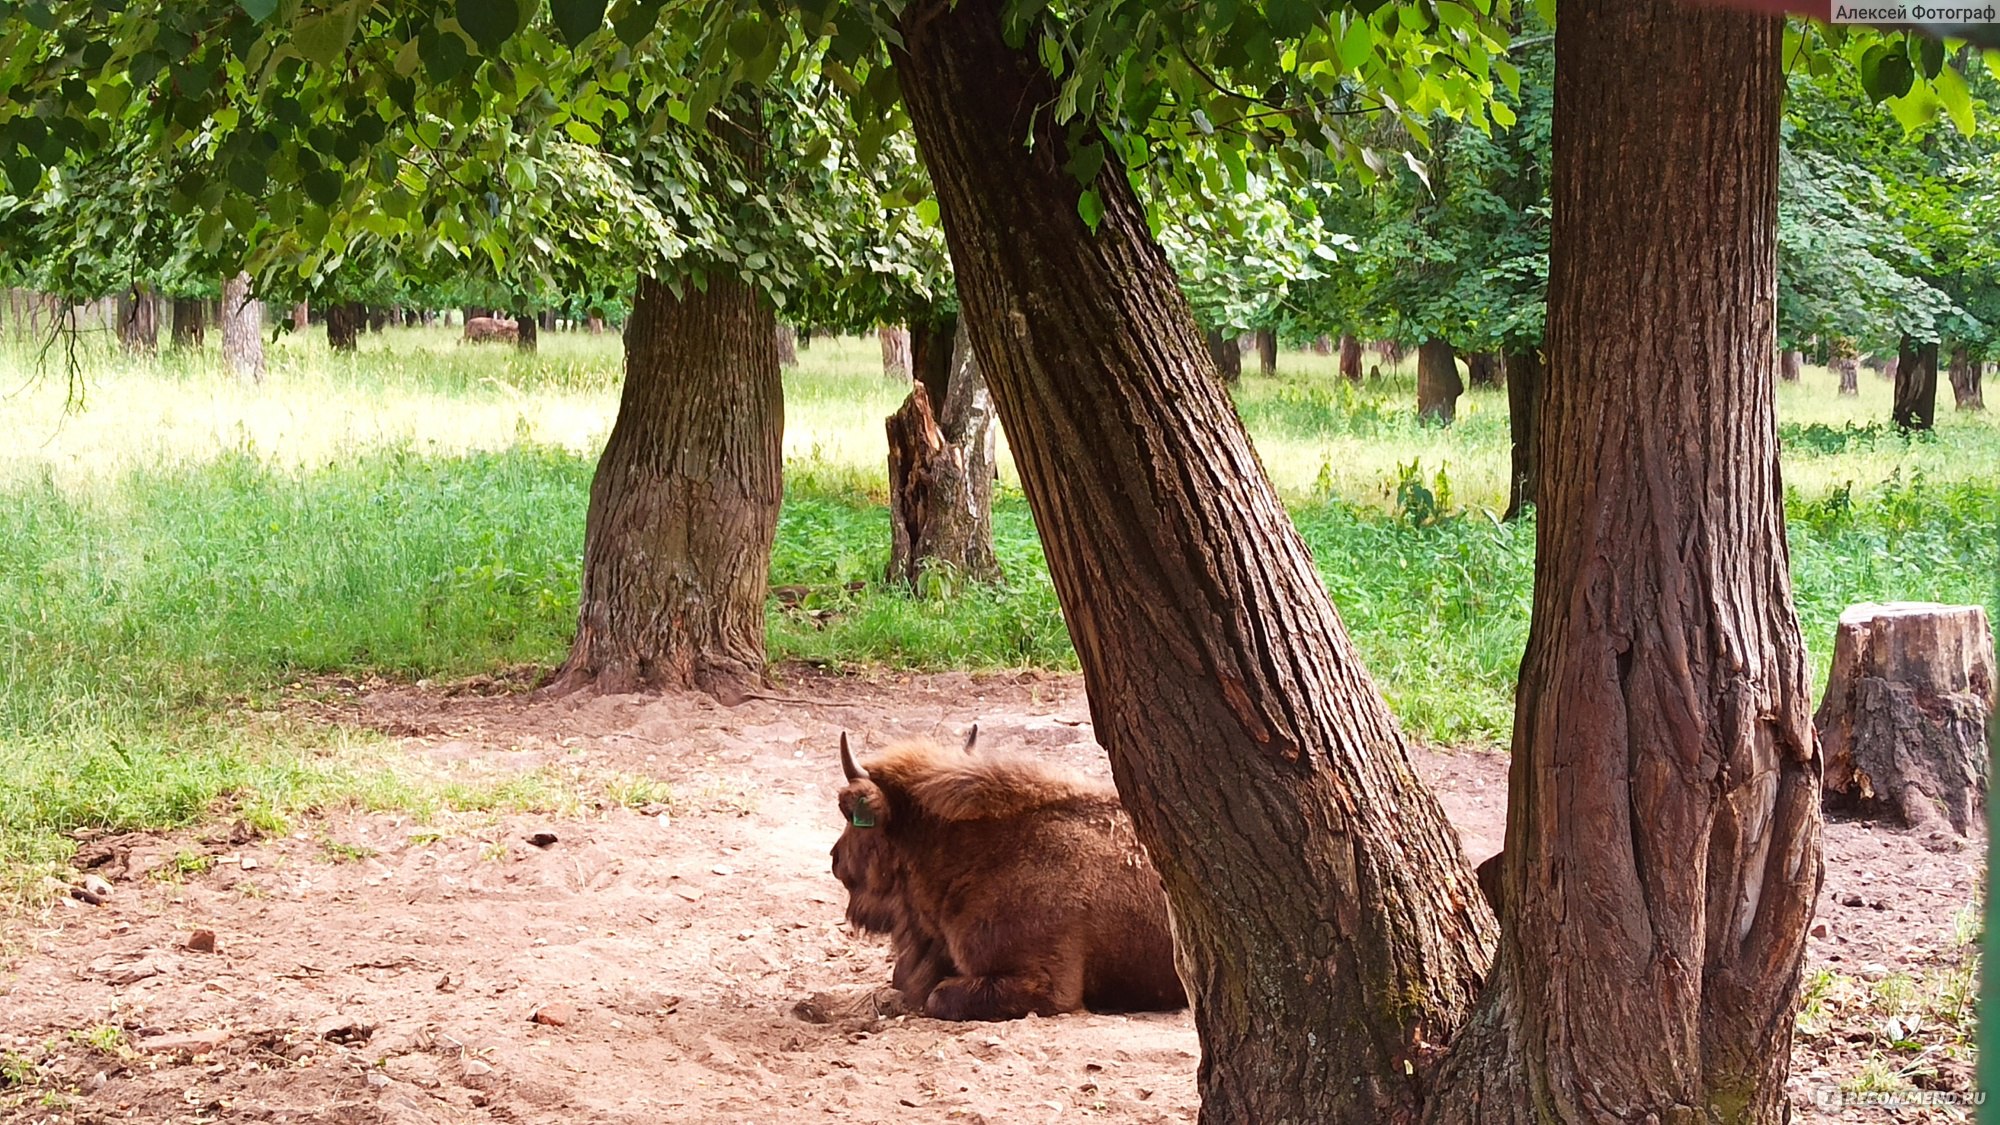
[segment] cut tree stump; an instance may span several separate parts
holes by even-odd
[[[1829,811],[1890,817],[1911,828],[1931,828],[1944,820],[1960,836],[1967,835],[1984,805],[1988,781],[1984,726],[1995,705],[1995,655],[1987,619],[1982,607],[1917,603],[1859,604],[1841,614],[1827,689],[1815,719],[1825,756],[1824,795]]]

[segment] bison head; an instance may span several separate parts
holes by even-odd
[[[847,824],[831,851],[832,871],[849,893],[847,916],[849,923],[867,932],[893,932],[902,912],[902,881],[896,849],[884,833],[894,814],[893,800],[856,760],[844,731],[840,741],[840,759],[847,783],[838,795],[838,805]],[[975,751],[978,729],[974,724],[966,738],[963,749],[968,755]]]

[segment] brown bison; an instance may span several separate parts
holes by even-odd
[[[481,316],[468,319],[464,325],[463,342],[482,342],[493,340],[508,342],[517,342],[519,329],[516,321]]]
[[[895,744],[857,764],[843,734],[840,755],[848,782],[837,799],[848,824],[832,850],[832,870],[849,891],[848,920],[860,930],[890,935],[895,962],[892,983],[911,1008],[948,1020],[1001,1020],[1087,1009],[1102,1011],[1166,1010],[1186,1006],[1185,992],[1176,972],[1165,893],[1111,787],[1030,759],[974,753],[972,737],[961,753],[924,740]]]

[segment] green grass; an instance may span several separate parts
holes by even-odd
[[[455,345],[447,334],[409,331],[368,338],[358,357],[330,356],[315,337],[284,340],[265,386],[241,387],[220,374],[212,352],[139,363],[91,344],[82,349],[85,409],[66,415],[60,369],[29,382],[36,358],[18,345],[0,348],[0,382],[25,388],[0,400],[0,427],[28,438],[0,451],[0,875],[19,888],[66,855],[74,828],[183,825],[226,811],[277,825],[300,811],[329,806],[472,809],[657,799],[642,779],[426,778],[373,739],[283,716],[275,702],[287,685],[322,672],[446,678],[559,659],[573,628],[587,482],[616,400],[616,336],[548,335],[541,357]],[[1508,446],[1503,395],[1477,392],[1449,431],[1417,424],[1407,372],[1355,390],[1332,378],[1331,359],[1288,353],[1281,379],[1246,378],[1238,404],[1374,676],[1407,728],[1427,741],[1504,743],[1532,588],[1533,526],[1498,523]],[[773,586],[806,588],[796,605],[773,599],[768,642],[772,659],[917,669],[1072,668],[1075,664],[1028,510],[1006,466],[993,517],[1004,583],[914,594],[879,583],[888,548],[881,420],[899,401],[871,340],[818,341],[787,379],[787,491],[771,573]],[[1886,386],[1865,375],[1861,399],[1837,399],[1821,372],[1780,391],[1796,598],[1818,668],[1840,609],[1856,601],[1916,598],[1994,605],[2000,424],[1947,413],[1935,437],[1907,440],[1873,421],[1887,414]]]

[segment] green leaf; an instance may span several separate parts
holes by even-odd
[[[1971,95],[1964,78],[1955,68],[1945,67],[1937,75],[1932,83],[1935,93],[1961,135],[1970,138],[1976,134],[1976,123]]]
[[[558,32],[565,43],[573,48],[579,46],[583,41],[602,28],[608,0],[551,0],[551,13]]]
[[[733,20],[727,32],[727,44],[730,50],[738,59],[747,61],[755,58],[763,51],[767,40],[767,30],[761,20],[751,15]]]
[[[1084,190],[1079,197],[1077,209],[1079,215],[1094,234],[1104,213],[1101,199],[1095,190]]]
[[[1281,38],[1296,38],[1303,35],[1312,28],[1316,15],[1310,0],[1266,0],[1266,18],[1274,34]]]
[[[322,207],[331,207],[339,200],[343,186],[343,178],[336,169],[322,169],[302,176],[302,183],[307,197],[314,203]]]
[[[331,66],[343,54],[353,30],[352,25],[334,12],[302,18],[293,30],[293,46],[307,59],[322,66]]]
[[[1916,60],[1921,69],[1922,74],[1928,79],[1935,79],[1944,68],[1945,56],[1945,48],[1942,40],[1926,37],[1912,37],[1913,42],[1918,46],[1918,56]]]
[[[197,223],[196,233],[199,244],[205,252],[212,254],[219,249],[225,223],[225,217],[218,211],[206,214]]]
[[[520,9],[515,0],[457,0],[455,10],[458,23],[484,55],[494,56],[520,26]]]
[[[6,156],[0,163],[4,165],[7,180],[15,196],[27,197],[40,185],[43,169],[41,163],[33,156],[22,154]]]
[[[436,33],[427,31],[419,40],[419,52],[422,57],[428,78],[437,85],[447,82],[461,72],[468,57],[463,38],[452,32]]]
[[[1902,53],[1892,53],[1886,45],[1878,43],[1867,50],[1858,63],[1859,76],[1864,90],[1873,102],[1878,104],[1889,98],[1907,95],[1914,83],[1915,71],[1906,55]]]
[[[278,5],[278,0],[239,0],[239,5],[254,23],[262,24],[274,13]]]
[[[1092,142],[1077,146],[1072,152],[1066,169],[1075,177],[1079,184],[1087,186],[1094,182],[1105,161],[1105,152],[1102,143]]]
[[[1368,20],[1357,15],[1350,17],[1349,23],[1338,44],[1337,57],[1345,70],[1357,70],[1372,54],[1376,38],[1374,29]]]
[[[936,225],[939,220],[939,204],[933,196],[917,202],[915,210],[920,220],[927,224]]]

